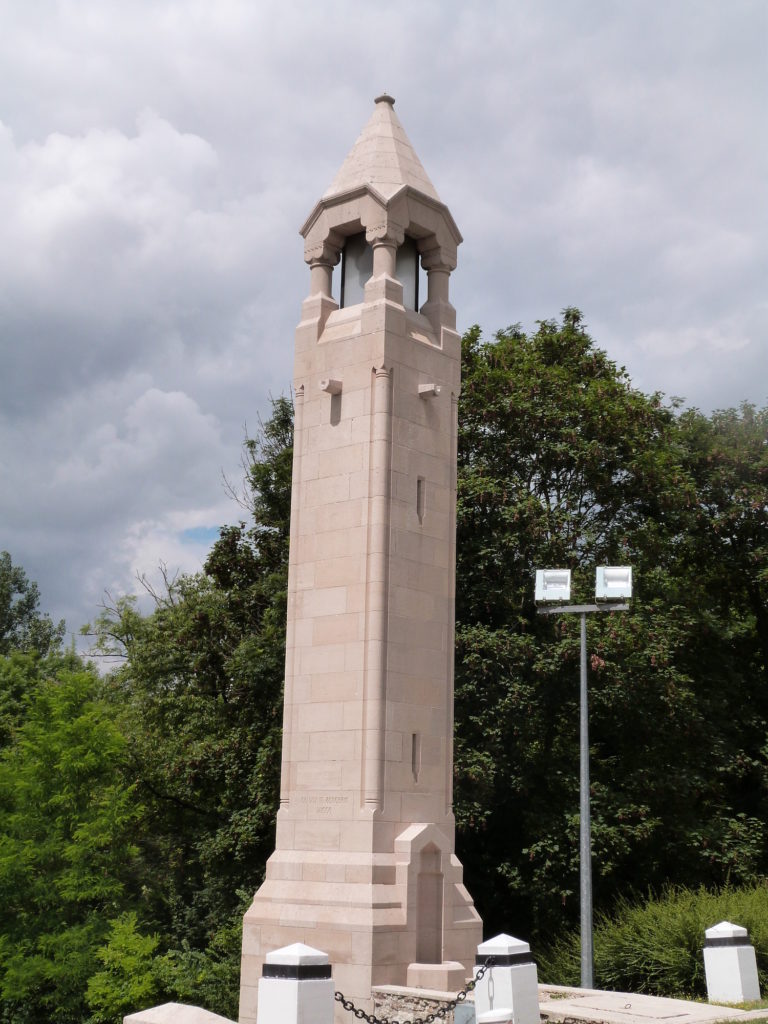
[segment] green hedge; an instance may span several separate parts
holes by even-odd
[[[706,998],[706,984],[702,951],[706,929],[724,920],[746,927],[756,951],[761,989],[764,994],[768,988],[768,883],[714,892],[702,888],[694,891],[681,888],[668,889],[659,896],[651,896],[644,901],[621,899],[612,914],[599,916],[595,922],[594,939],[595,986],[599,989],[691,998]],[[565,936],[538,954],[539,981],[550,984],[578,985],[580,980],[580,937],[576,931]]]

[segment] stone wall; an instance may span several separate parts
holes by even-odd
[[[395,986],[383,986],[372,989],[373,1013],[383,1021],[388,1020],[397,1021],[401,1024],[408,1024],[417,1019],[424,1019],[430,1014],[446,1008],[455,997],[455,993],[446,993]],[[474,1021],[474,1009],[470,995],[465,1003],[457,1007],[456,1011],[450,1010],[441,1019],[447,1024],[465,1024],[469,1021]]]

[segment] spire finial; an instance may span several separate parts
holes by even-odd
[[[395,103],[395,99],[391,96],[385,92],[380,95],[376,97],[374,102],[378,104],[383,102],[388,104],[393,107]]]

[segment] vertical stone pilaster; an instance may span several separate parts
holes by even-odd
[[[293,498],[291,504],[289,544],[289,564],[286,633],[286,664],[284,694],[284,719],[292,718],[293,698],[293,681],[295,674],[295,638],[298,544],[301,512],[301,503],[297,498],[301,488],[302,472],[302,451],[304,443],[303,418],[305,386],[299,384],[294,393],[294,431],[292,473],[292,486]],[[284,735],[282,744],[280,801],[281,807],[289,803],[292,786],[291,769],[291,739],[293,730],[288,729]]]
[[[364,804],[380,812],[383,806],[387,664],[389,527],[392,409],[392,380],[390,370],[382,366],[373,371],[370,459],[368,550],[364,686],[364,720],[365,724],[363,776]]]
[[[449,697],[446,701],[446,725],[445,792],[446,796],[445,811],[446,816],[453,815],[453,783],[454,681],[455,643],[451,641],[446,652],[446,681]],[[449,492],[449,524],[450,564],[456,566],[456,521],[457,475],[458,415],[458,394],[452,391],[450,420],[451,427],[450,485]],[[448,621],[449,633],[452,641],[455,635],[455,600],[456,584],[455,572],[451,574],[450,585]]]

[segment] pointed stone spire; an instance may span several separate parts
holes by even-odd
[[[363,185],[370,185],[387,201],[404,186],[409,186],[439,202],[439,197],[412,146],[394,110],[394,99],[385,93],[376,98],[374,112],[355,143],[323,198],[327,198]]]

